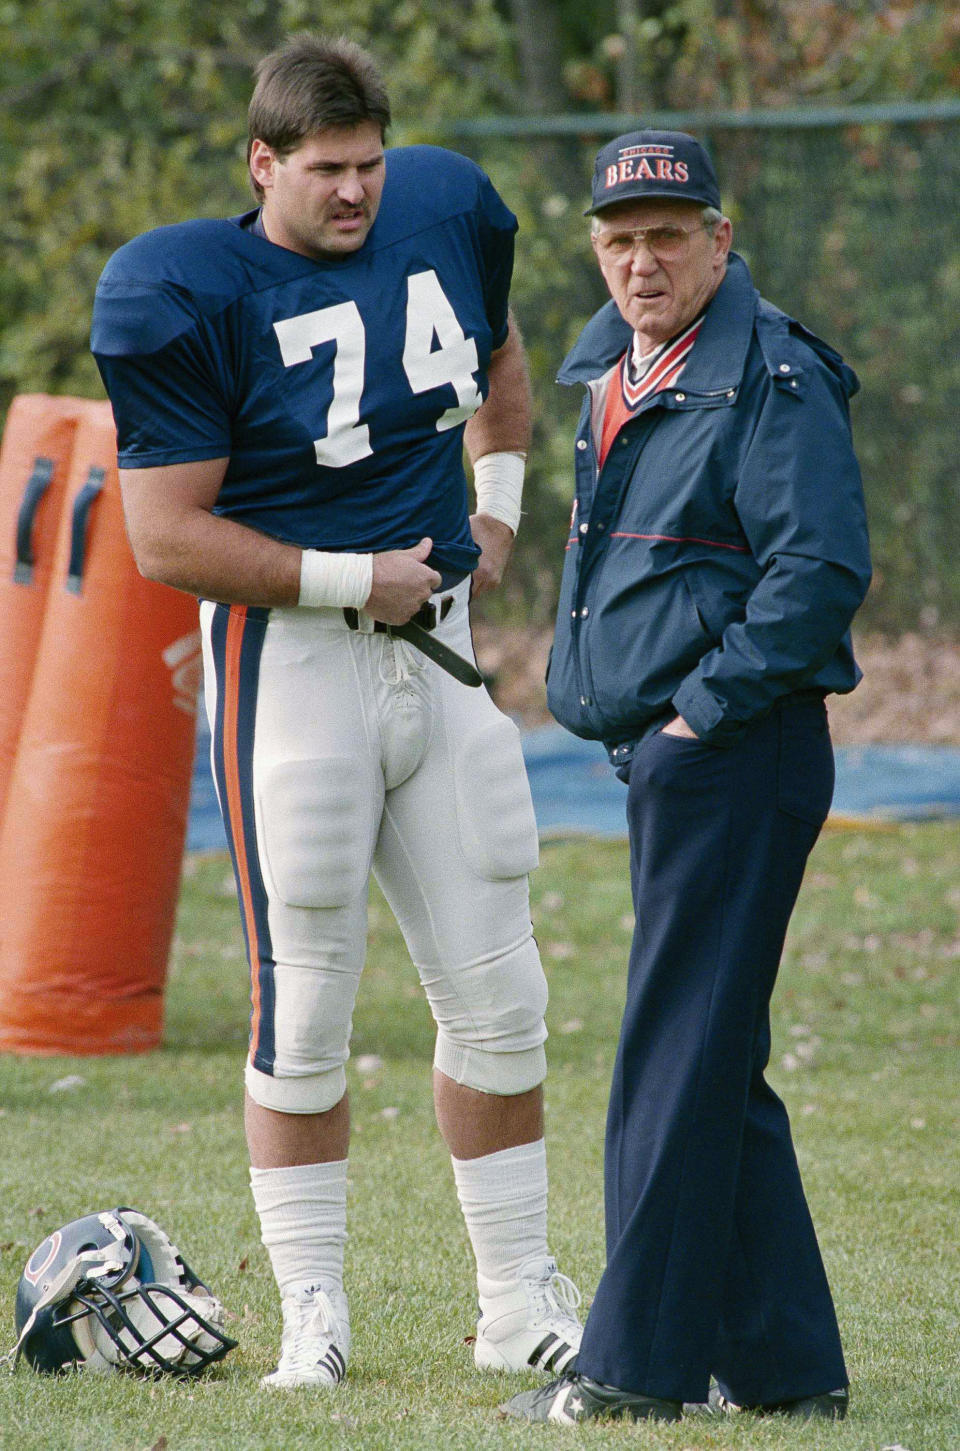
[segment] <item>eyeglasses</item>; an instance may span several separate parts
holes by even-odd
[[[689,229],[672,224],[662,224],[656,226],[635,228],[618,232],[594,233],[596,246],[602,260],[609,263],[614,263],[631,260],[639,243],[644,245],[658,261],[673,262],[683,259],[689,249],[691,235],[696,231],[708,229],[708,223]]]

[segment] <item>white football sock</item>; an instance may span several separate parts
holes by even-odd
[[[291,1289],[311,1284],[321,1284],[325,1290],[342,1290],[346,1216],[347,1160],[269,1169],[251,1168],[250,1173],[254,1203],[260,1219],[262,1241],[267,1249],[281,1294]]]
[[[452,1161],[458,1196],[477,1263],[477,1282],[482,1300],[514,1288],[521,1265],[533,1258],[547,1258],[547,1166],[544,1139],[473,1159]]]

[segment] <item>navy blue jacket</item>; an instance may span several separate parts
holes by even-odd
[[[786,694],[805,688],[849,692],[859,679],[848,628],[870,582],[870,565],[862,485],[851,437],[848,402],[859,383],[834,350],[758,295],[742,258],[732,253],[727,272],[710,305],[684,371],[676,386],[648,398],[616,438],[598,475],[588,391],[578,429],[575,458],[576,499],[548,675],[548,703],[557,720],[576,735],[604,741],[615,765],[629,759],[634,744],[679,712],[703,741],[728,745]],[[591,319],[564,363],[558,381],[584,383],[602,376],[630,345],[632,332],[611,300]]]

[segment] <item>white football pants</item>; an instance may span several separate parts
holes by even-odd
[[[255,1102],[280,1112],[315,1113],[332,1108],[343,1096],[353,1007],[365,955],[369,874],[373,869],[415,962],[437,1026],[434,1065],[455,1081],[488,1093],[511,1095],[529,1090],[544,1079],[546,986],[530,922],[527,876],[538,860],[537,833],[517,727],[496,708],[485,689],[463,686],[408,644],[377,632],[361,611],[359,631],[350,630],[340,609],[262,609],[201,604],[206,704],[211,726],[213,771],[234,864],[252,979],[251,1046],[245,1081]],[[468,619],[469,579],[452,590],[455,602],[435,633],[459,653],[474,659]]]

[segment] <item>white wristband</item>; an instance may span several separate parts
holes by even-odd
[[[525,454],[517,452],[496,452],[483,455],[474,462],[473,470],[477,512],[486,514],[504,523],[516,534],[521,515],[521,501],[525,467]]]
[[[329,606],[362,608],[370,595],[373,582],[373,554],[335,553],[307,549],[302,551],[298,605],[312,608]]]

